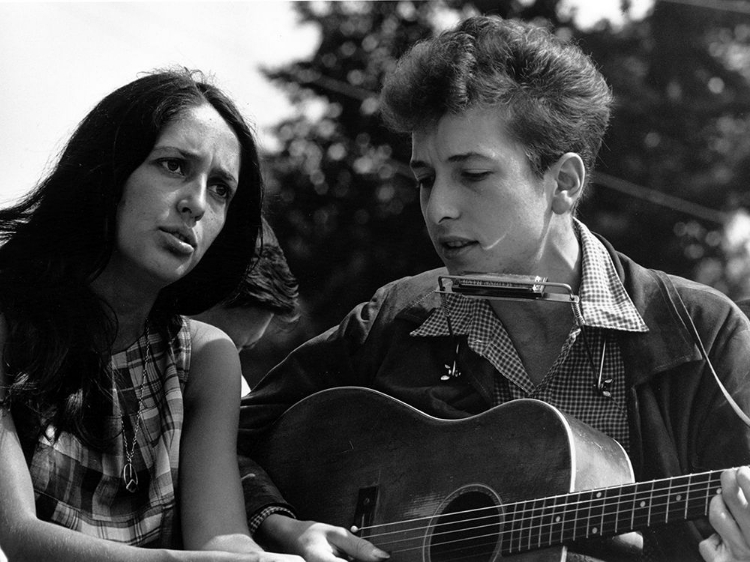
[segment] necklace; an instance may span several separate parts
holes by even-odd
[[[146,354],[143,367],[138,399],[138,407],[135,425],[133,431],[132,443],[129,449],[125,429],[125,414],[121,412],[121,424],[125,459],[125,463],[122,472],[122,478],[126,490],[131,493],[135,493],[138,489],[138,478],[137,473],[133,466],[133,459],[134,455],[143,412],[143,397],[145,382],[147,375],[147,369],[151,356],[151,351],[149,337],[149,328],[147,322],[145,331],[146,343]]]

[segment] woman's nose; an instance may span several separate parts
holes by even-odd
[[[186,214],[196,220],[200,220],[205,212],[206,207],[207,185],[205,178],[201,177],[197,177],[191,181],[186,185],[178,204],[179,210],[181,214]]]

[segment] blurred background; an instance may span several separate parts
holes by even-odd
[[[617,108],[599,160],[598,171],[580,208],[580,219],[641,264],[706,283],[737,299],[750,293],[750,0],[582,0],[445,0],[431,2],[299,2],[104,4],[117,7],[118,24],[109,28],[93,4],[75,5],[92,11],[79,30],[60,26],[60,13],[71,13],[71,4],[44,5],[44,12],[60,9],[49,29],[83,34],[81,49],[98,50],[103,37],[117,31],[130,66],[103,57],[100,67],[79,68],[73,58],[56,72],[77,72],[76,85],[90,94],[84,107],[72,109],[67,88],[39,91],[38,74],[51,71],[26,62],[21,71],[24,83],[38,93],[39,112],[52,97],[70,109],[64,113],[79,120],[100,97],[152,65],[154,48],[182,65],[215,71],[219,82],[247,107],[247,115],[259,125],[267,184],[266,211],[300,285],[304,316],[293,329],[276,328],[252,351],[243,353],[243,368],[251,383],[297,344],[338,322],[346,312],[388,281],[440,265],[424,229],[413,179],[408,169],[409,139],[392,135],[379,123],[377,94],[384,75],[411,44],[450,26],[465,16],[480,13],[534,21],[578,42],[593,57],[614,90]],[[24,57],[35,38],[17,31],[11,39],[0,33],[0,68],[3,78],[0,102],[0,124],[3,128],[0,162],[5,180],[25,156],[11,153],[30,129],[46,127],[36,111],[18,110],[22,95],[7,81],[10,57]],[[160,46],[149,43],[175,25],[187,35],[173,36]],[[39,165],[30,176],[10,182],[27,190],[41,173]],[[42,165],[53,152],[48,146],[32,145],[27,151],[45,155]],[[7,124],[11,116],[20,117],[24,127],[12,133]],[[0,26],[6,28],[8,10],[0,3]],[[210,49],[219,49],[206,64],[201,57]],[[55,45],[45,41],[46,54],[54,53]],[[56,142],[64,141],[66,131],[57,131]],[[255,97],[264,91],[273,93],[262,99]],[[145,51],[143,61],[132,54]]]

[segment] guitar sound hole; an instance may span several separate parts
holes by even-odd
[[[429,547],[429,562],[490,562],[496,553],[502,522],[502,516],[500,508],[494,497],[483,491],[465,491],[447,503],[440,515],[434,520],[430,530]]]

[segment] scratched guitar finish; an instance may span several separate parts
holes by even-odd
[[[297,509],[299,517],[359,529],[359,534],[390,553],[392,562],[490,562],[497,559],[528,562],[565,561],[569,544],[595,555],[637,556],[641,537],[630,531],[703,516],[719,486],[719,471],[633,484],[632,468],[624,451],[614,440],[538,400],[515,400],[476,416],[460,420],[438,420],[377,391],[348,387],[318,392],[288,409],[254,450],[254,459],[265,468],[288,501]],[[614,542],[604,539],[620,535]]]

